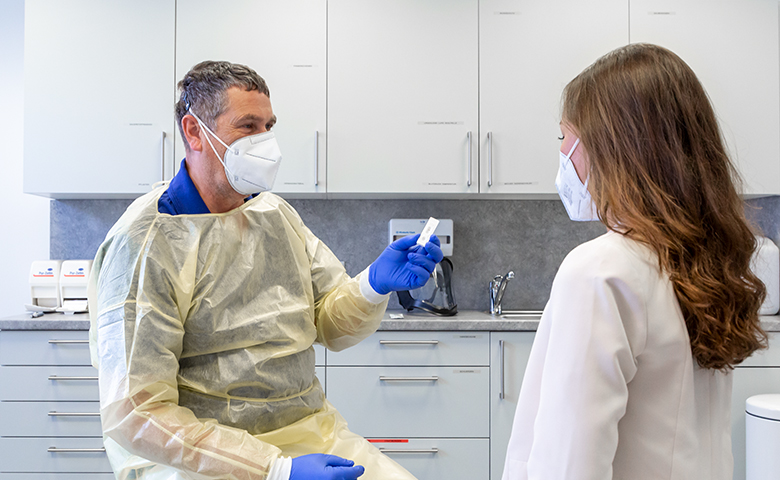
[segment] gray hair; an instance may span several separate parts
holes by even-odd
[[[177,85],[181,92],[179,99],[175,105],[175,112],[177,124],[188,151],[190,147],[183,132],[182,119],[192,109],[197,115],[210,129],[215,130],[216,120],[227,108],[227,97],[226,92],[229,88],[236,87],[249,91],[256,90],[270,97],[270,93],[266,83],[254,70],[244,65],[236,64],[224,61],[204,61],[194,66]]]

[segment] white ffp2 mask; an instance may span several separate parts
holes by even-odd
[[[189,112],[207,132],[216,138],[226,149],[223,160],[219,155],[207,134],[206,139],[217,157],[224,166],[227,179],[234,190],[242,195],[250,195],[271,190],[275,181],[282,158],[281,153],[273,132],[265,132],[240,138],[228,146],[205,125],[194,112]]]
[[[599,220],[597,213],[595,204],[587,188],[589,178],[589,174],[584,184],[581,182],[571,159],[571,156],[581,140],[578,138],[567,155],[560,151],[560,160],[559,169],[556,177],[555,184],[563,204],[571,220],[576,221],[595,221]]]

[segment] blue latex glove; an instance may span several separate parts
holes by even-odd
[[[369,282],[371,286],[377,293],[386,294],[395,291],[411,290],[422,287],[428,280],[435,267],[443,258],[439,240],[435,235],[431,236],[430,241],[423,247],[416,244],[420,234],[404,237],[392,243],[384,251],[369,267]]]
[[[292,464],[290,476],[290,480],[355,480],[364,473],[364,467],[360,466],[354,466],[354,462],[334,455],[318,454],[309,454],[301,456],[292,459]]]

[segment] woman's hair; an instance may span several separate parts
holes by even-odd
[[[701,367],[727,371],[759,349],[767,346],[767,336],[760,326],[758,312],[766,294],[765,286],[750,269],[751,258],[756,246],[756,240],[747,222],[737,188],[741,181],[727,154],[714,112],[705,91],[690,67],[671,51],[655,45],[633,44],[614,50],[596,61],[568,84],[563,93],[563,122],[577,132],[586,151],[590,164],[589,188],[596,204],[599,217],[608,228],[647,245],[658,255],[660,266],[669,275],[687,326],[693,355]]]

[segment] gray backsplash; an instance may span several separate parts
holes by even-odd
[[[561,203],[556,200],[298,200],[289,200],[298,211],[306,224],[346,265],[349,274],[355,275],[371,263],[386,247],[388,235],[388,221],[392,218],[426,218],[430,216],[454,221],[453,283],[454,295],[460,310],[488,310],[487,285],[492,276],[514,270],[516,277],[508,286],[504,300],[505,309],[542,309],[546,302],[555,273],[566,254],[576,246],[605,232],[605,228],[598,222],[573,222],[569,220]],[[128,200],[56,200],[51,202],[51,226],[50,259],[80,259],[93,258],[106,233],[132,201]],[[780,196],[748,200],[747,215],[775,244],[780,244]],[[390,305],[390,309],[401,309],[394,295]]]

